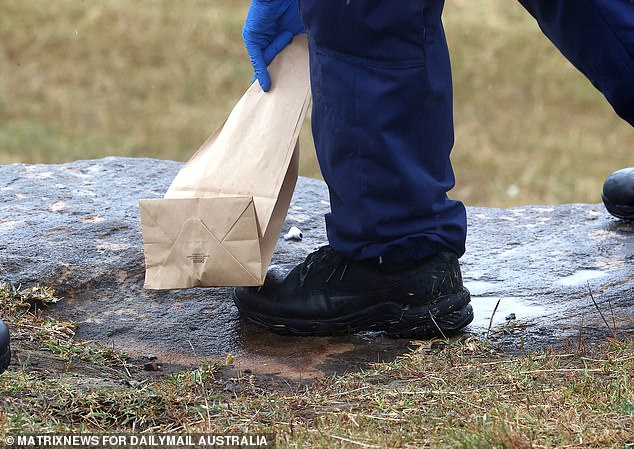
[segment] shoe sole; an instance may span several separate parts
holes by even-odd
[[[603,201],[607,211],[612,215],[620,219],[626,220],[630,220],[634,221],[634,206],[624,205],[617,204],[610,201],[603,197]]]
[[[354,314],[329,320],[308,320],[276,317],[241,308],[234,291],[234,299],[243,318],[255,324],[268,328],[279,334],[305,336],[328,336],[365,331],[375,331],[384,332],[387,336],[395,338],[429,338],[439,336],[445,337],[456,334],[470,323],[473,319],[473,310],[470,304],[470,295],[467,289],[463,288],[459,293],[439,297],[436,302],[415,307],[404,307],[397,303],[384,303],[360,311]]]
[[[7,347],[7,348],[4,354],[0,356],[0,374],[2,374],[8,367],[10,363],[11,359],[11,352],[10,347]]]

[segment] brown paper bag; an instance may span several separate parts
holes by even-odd
[[[264,93],[257,82],[251,86],[237,104],[222,127],[209,138],[177,175],[163,199],[140,200],[141,226],[143,236],[146,266],[145,289],[170,289],[215,286],[253,286],[263,284],[290,202],[298,174],[299,150],[297,144],[298,136],[310,102],[307,44],[305,36],[296,36],[291,44],[280,53],[268,68],[273,82],[270,92]]]

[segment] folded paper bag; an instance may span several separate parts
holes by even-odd
[[[207,140],[176,176],[163,199],[140,200],[141,223],[146,263],[145,289],[164,289],[221,286],[250,286],[263,284],[290,202],[298,173],[299,148],[296,142],[310,102],[307,45],[305,36],[297,36],[276,58],[268,68],[274,83],[268,93],[264,93],[256,82],[250,87],[234,108],[224,124]]]

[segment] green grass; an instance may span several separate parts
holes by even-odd
[[[202,141],[221,123],[251,81],[251,68],[241,40],[241,27],[249,2],[245,0],[153,0],[93,2],[74,0],[3,0],[0,4],[0,162],[54,163],[110,155],[145,156],[186,161]],[[444,17],[453,61],[455,88],[456,145],[453,158],[458,184],[452,195],[471,205],[505,206],[534,203],[599,202],[602,181],[611,171],[633,164],[634,134],[629,126],[617,118],[601,96],[576,72],[543,36],[530,16],[517,3],[504,0],[447,0]],[[303,150],[301,174],[319,177],[308,122],[301,136]]]

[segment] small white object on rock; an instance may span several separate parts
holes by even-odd
[[[302,240],[303,236],[303,234],[300,229],[295,226],[292,226],[288,232],[284,235],[284,239],[287,240]]]

